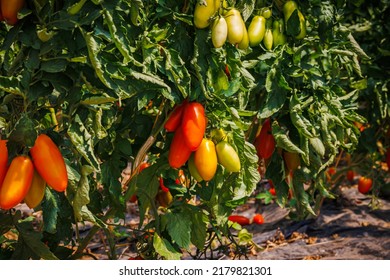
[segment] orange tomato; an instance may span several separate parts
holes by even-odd
[[[47,184],[55,190],[59,192],[63,192],[67,188],[68,182],[68,177],[65,162],[59,149],[51,139],[45,134],[41,134],[37,138],[33,147],[31,148],[30,153],[35,167],[39,174],[45,180]]]
[[[5,21],[10,25],[14,25],[18,22],[18,18],[17,17],[18,13],[22,8],[25,4],[25,0],[2,0],[1,3],[1,11]]]
[[[13,159],[5,177],[3,183],[0,188],[0,209],[8,210],[14,207],[22,201],[28,192],[30,188],[32,182],[34,170],[33,164],[31,160],[28,156],[18,156]]]

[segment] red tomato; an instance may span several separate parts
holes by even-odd
[[[332,180],[332,176],[336,173],[336,168],[332,166],[328,168],[325,175],[326,175],[328,183],[329,182]]]
[[[181,126],[179,126],[179,127],[175,132],[175,134],[171,143],[168,158],[169,163],[171,167],[175,168],[179,168],[186,163],[189,158],[191,154],[191,151],[186,144],[184,140],[184,138],[183,131]]]
[[[0,140],[0,187],[2,183],[6,174],[8,167],[8,153],[7,144],[7,140]]]
[[[386,156],[386,160],[388,168],[389,173],[390,171],[390,147],[388,148],[387,149]]]
[[[30,153],[35,167],[38,172],[50,187],[59,192],[63,192],[67,188],[68,182],[68,177],[65,162],[60,151],[53,141],[45,134],[40,134],[37,138],[33,147],[31,148]]]
[[[242,226],[251,224],[250,223],[250,219],[247,218],[247,217],[239,215],[230,215],[228,218],[229,221],[235,222],[241,225]]]
[[[10,25],[14,25],[16,24],[18,20],[17,15],[18,13],[22,8],[25,4],[25,0],[2,0],[1,3],[1,11],[5,21]]]
[[[368,178],[363,176],[359,178],[358,185],[358,189],[360,193],[365,194],[369,192],[371,190],[372,184],[373,183],[371,178]]]
[[[257,213],[259,214],[255,214],[252,219],[252,222],[258,224],[263,224],[264,222],[264,218],[261,214]]]
[[[190,150],[193,151],[197,150],[202,141],[205,132],[206,126],[206,121],[205,112],[204,108],[202,104],[196,102],[192,102],[187,105],[183,113],[182,125],[184,141]]]
[[[188,102],[187,99],[183,102],[183,103],[175,107],[173,111],[168,119],[165,124],[164,127],[168,132],[174,132],[179,126],[181,124],[183,112]]]
[[[353,170],[348,170],[346,176],[348,181],[352,182],[354,181],[355,173]]]
[[[139,172],[138,170],[139,173],[143,171],[145,169],[149,167],[151,165],[147,162],[144,162],[140,164],[139,167]]]
[[[276,191],[274,187],[272,187],[269,189],[269,193],[273,196],[276,196]]]
[[[275,148],[275,140],[272,134],[271,122],[270,119],[266,119],[261,129],[260,134],[256,137],[255,144],[258,156],[261,158],[267,159],[271,157],[273,152]]]
[[[21,202],[29,191],[32,182],[34,170],[33,164],[31,160],[28,156],[18,156],[13,159],[5,177],[3,183],[0,188],[0,208],[7,210],[12,208]]]

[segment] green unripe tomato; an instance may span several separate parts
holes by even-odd
[[[228,34],[227,39],[231,44],[235,45],[241,42],[244,36],[244,32],[245,25],[240,13],[237,9],[233,8],[227,12],[224,16],[226,20],[228,28]]]
[[[212,27],[211,34],[212,42],[215,48],[219,48],[223,46],[227,39],[228,29],[226,21],[224,17],[218,17],[214,22]]]
[[[216,146],[216,151],[218,159],[218,162],[229,172],[239,172],[241,168],[240,160],[238,155],[234,148],[227,142],[225,141],[220,141]]]
[[[248,28],[248,33],[249,43],[251,47],[253,47],[259,45],[263,39],[265,34],[266,26],[266,19],[262,16],[255,16],[252,20]]]
[[[272,10],[268,7],[264,7],[263,9],[262,7],[261,14],[265,19],[267,19],[271,18],[272,14]]]
[[[244,50],[248,48],[249,46],[249,38],[247,30],[245,24],[244,25],[244,33],[243,38],[239,44],[238,43],[238,48]]]
[[[273,36],[272,29],[268,28],[269,29],[266,29],[264,37],[263,42],[264,45],[267,50],[271,50],[273,45]]]

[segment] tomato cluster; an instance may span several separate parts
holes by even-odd
[[[187,162],[192,152],[197,150],[201,145],[204,135],[206,127],[206,120],[205,111],[203,105],[197,102],[189,102],[186,100],[174,109],[167,121],[164,128],[169,132],[173,132],[175,133],[171,144],[168,159],[170,166],[174,168],[179,168]]]
[[[8,150],[6,144],[6,140],[1,140],[0,145],[0,208],[7,210],[12,208],[23,201],[31,208],[35,208],[40,203],[44,196],[45,189],[47,184],[55,190],[62,193],[67,188],[68,180],[66,166],[63,158],[58,148],[52,140],[46,134],[40,134],[36,140],[34,145],[30,150],[31,157],[26,155],[21,155],[14,157],[8,167]]]
[[[194,16],[194,26],[201,29],[211,26],[211,34],[212,42],[215,48],[221,48],[227,41],[241,49],[246,49],[249,45],[249,41],[247,29],[244,21],[239,10],[235,8],[228,8],[226,0],[207,0],[204,5],[197,3],[195,7]]]
[[[11,25],[15,25],[18,21],[18,16],[17,18],[18,13],[23,7],[25,4],[25,0],[0,0],[0,21],[4,20],[7,24]]]
[[[225,139],[225,133],[221,130],[215,130],[212,132],[213,140],[204,137],[206,128],[206,117],[204,108],[199,102],[188,102],[186,99],[182,104],[178,105],[172,112],[169,117],[164,126],[168,132],[175,132],[170,147],[168,158],[170,166],[174,168],[180,168],[187,162],[191,174],[198,182],[211,180],[214,176],[217,170],[218,163],[222,165],[228,172],[239,172],[241,168],[240,160],[236,151]]]
[[[283,12],[284,18],[272,19],[272,11],[270,7],[261,8],[259,13],[254,16],[247,28],[239,10],[235,8],[228,8],[225,0],[209,0],[204,2],[207,5],[196,4],[194,14],[194,24],[197,28],[202,29],[211,26],[211,37],[213,45],[216,49],[222,47],[226,41],[236,46],[240,49],[247,49],[249,46],[254,47],[259,46],[261,42],[268,51],[278,46],[284,44],[288,41],[286,33],[288,29],[290,34],[296,39],[303,39],[306,35],[306,20],[295,1],[287,1],[283,7]],[[288,28],[293,24],[289,21],[292,16],[299,20],[299,26],[292,28]]]

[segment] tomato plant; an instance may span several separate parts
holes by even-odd
[[[363,176],[359,178],[358,183],[358,189],[360,193],[365,194],[369,192],[371,190],[373,182],[371,178],[365,177]]]
[[[6,217],[0,228],[1,233],[11,230],[18,236],[18,246],[5,246],[12,258],[81,259],[94,233],[101,231],[109,242],[108,258],[117,259],[116,236],[128,235],[137,249],[133,253],[147,259],[180,259],[184,251],[196,246],[197,257],[208,256],[208,240],[236,239],[227,228],[228,217],[253,194],[260,180],[258,169],[259,158],[254,144],[260,122],[269,119],[274,142],[263,167],[265,177],[274,183],[278,195],[271,200],[288,209],[292,218],[301,219],[319,212],[319,201],[334,197],[326,180],[326,171],[344,151],[352,154],[353,169],[357,171],[376,169],[376,183],[385,178],[377,163],[383,162],[386,148],[390,146],[385,133],[389,126],[387,89],[390,77],[386,61],[389,46],[384,34],[389,34],[388,2],[298,1],[287,11],[283,11],[284,0],[262,1],[261,7],[254,1],[129,1],[42,0],[29,2],[20,10],[14,26],[0,22],[1,59],[0,64],[0,139],[6,139],[9,160],[30,152],[35,167],[55,172],[61,169],[61,179],[49,182],[40,205],[44,221],[21,217],[18,211],[0,211],[1,217]],[[202,147],[202,139],[211,137],[215,143],[226,141],[236,152],[234,169],[222,161],[218,164],[217,148],[209,144]],[[135,192],[139,203],[130,205],[140,214],[138,230],[129,229],[124,234],[118,221],[124,217],[128,208],[126,204]],[[39,152],[49,159],[59,150],[65,164],[49,160],[37,164],[35,140],[42,139],[41,134],[47,135],[56,146]],[[228,43],[222,44],[224,37],[216,44],[212,21],[226,19]],[[78,222],[88,222],[93,225],[87,236],[79,233]],[[159,184],[161,176],[170,193],[161,191]],[[138,173],[145,159],[152,165]],[[143,233],[153,230],[152,238],[145,240]],[[212,134],[215,128],[224,130],[224,135]],[[358,122],[366,128],[361,132],[354,124]],[[183,172],[176,186],[179,168]],[[26,244],[25,235],[32,236]]]

